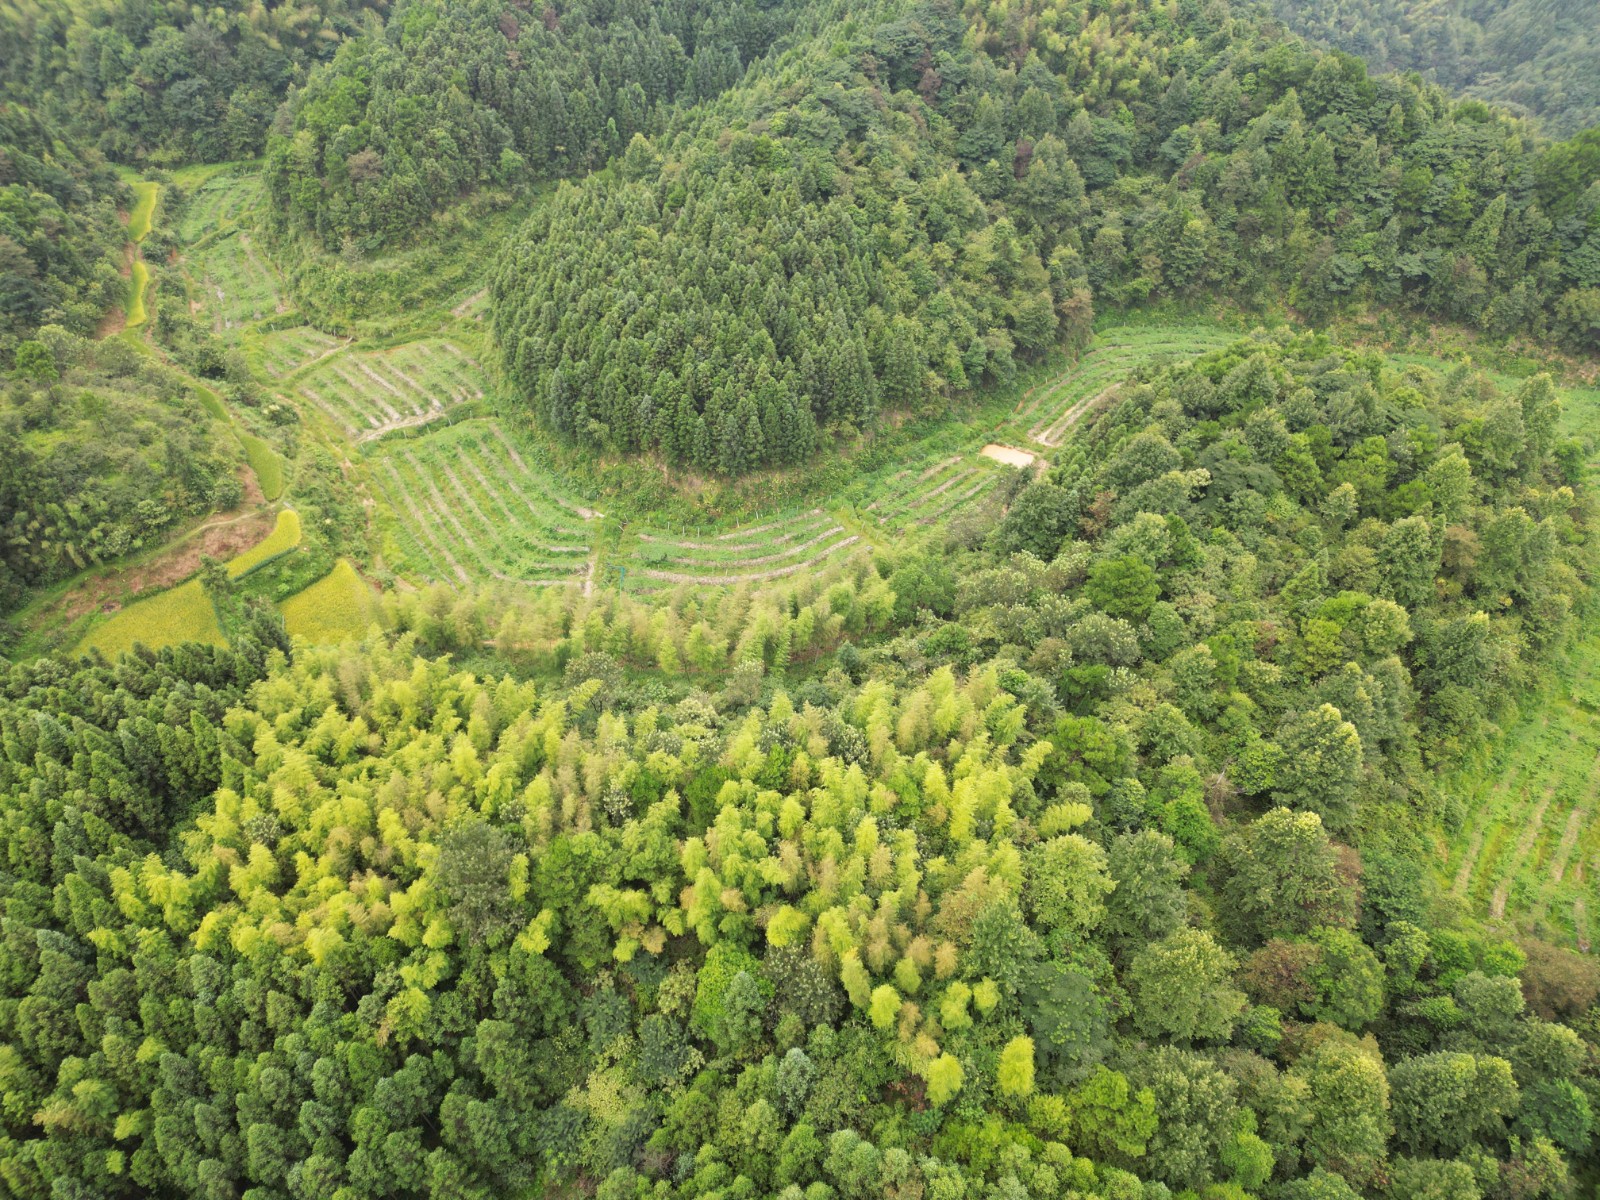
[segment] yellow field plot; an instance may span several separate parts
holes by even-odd
[[[300,543],[302,531],[298,513],[291,509],[284,509],[279,512],[273,532],[256,545],[228,562],[227,569],[230,578],[237,579],[260,567],[295,548]]]
[[[130,604],[91,631],[78,646],[79,651],[97,649],[112,658],[141,643],[153,649],[185,642],[198,642],[221,645],[224,640],[215,610],[198,579]]]
[[[324,644],[361,639],[376,616],[372,594],[348,560],[340,559],[329,574],[280,604],[286,630],[292,637],[316,644]]]

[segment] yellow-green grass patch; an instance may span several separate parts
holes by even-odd
[[[275,501],[282,495],[284,488],[284,473],[282,459],[266,440],[254,434],[241,432],[239,436],[244,447],[250,466],[256,477],[264,498],[269,501]]]
[[[213,389],[200,385],[195,385],[194,389],[203,407],[215,418],[226,421],[230,419],[229,413],[219,395]]]
[[[375,616],[371,593],[351,564],[341,558],[330,573],[280,604],[287,632],[293,637],[317,644],[356,640],[364,636]]]
[[[297,512],[289,508],[279,511],[273,532],[256,545],[228,562],[227,569],[230,578],[239,578],[292,550],[301,542],[301,525]]]
[[[199,580],[195,579],[173,588],[130,604],[93,629],[80,643],[79,651],[98,649],[110,657],[115,657],[141,643],[153,649],[185,642],[198,642],[221,645],[225,640],[214,608]]]
[[[151,230],[153,222],[153,215],[159,192],[159,185],[153,181],[144,181],[131,184],[136,197],[136,203],[131,213],[128,228],[129,239],[137,243],[143,240]]]
[[[126,314],[125,327],[132,328],[142,326],[147,319],[145,296],[149,280],[149,271],[147,266],[141,259],[136,259],[131,263],[130,297]]]

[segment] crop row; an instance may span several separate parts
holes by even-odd
[[[280,378],[289,375],[340,346],[339,340],[307,325],[265,334],[261,339],[262,363],[271,374]]]
[[[814,568],[860,540],[820,509],[811,509],[717,534],[675,536],[662,532],[640,534],[630,567],[630,578],[637,587],[655,584],[693,584],[713,586],[772,580]]]
[[[378,477],[405,532],[401,548],[431,578],[464,582],[486,578],[533,584],[580,582],[588,568],[589,540],[582,519],[549,494],[495,427],[486,422],[473,422],[414,443],[399,444],[376,459]]]
[[[393,430],[423,425],[445,414],[452,407],[483,397],[483,378],[475,362],[451,342],[434,340],[406,344],[389,350],[335,356],[311,372],[300,386],[300,391],[357,440],[369,440]]]
[[[884,485],[887,493],[867,508],[875,517],[878,525],[901,528],[912,525],[931,525],[955,512],[988,491],[1000,477],[989,461],[974,454],[964,454],[949,457],[918,473],[906,471],[890,478]]]
[[[1230,337],[1218,330],[1173,330],[1127,331],[1101,341],[1062,377],[1038,388],[1017,411],[1018,424],[1032,418],[1025,435],[1033,443],[1053,448],[1062,444],[1071,428],[1100,399],[1108,396],[1129,374],[1148,363],[1165,359],[1188,359],[1228,343]]]
[[[1445,784],[1458,793],[1468,817],[1452,843],[1443,870],[1451,892],[1476,912],[1532,930],[1544,936],[1569,937],[1587,951],[1592,937],[1588,917],[1600,877],[1600,821],[1595,820],[1600,793],[1600,730],[1594,726],[1591,691],[1600,681],[1600,639],[1590,639],[1576,650],[1577,675],[1570,683],[1556,684],[1529,717],[1510,729],[1496,761],[1489,769],[1476,768]]]
[[[212,242],[195,255],[194,271],[199,281],[201,307],[210,314],[215,328],[222,330],[264,319],[279,310],[281,299],[280,283],[277,274],[246,233],[236,232]]]
[[[209,181],[196,191],[190,200],[178,230],[179,235],[185,242],[193,243],[228,226],[237,224],[259,205],[264,196],[264,186],[259,176],[220,175]]]

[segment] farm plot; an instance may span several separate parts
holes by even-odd
[[[214,328],[220,331],[234,328],[272,316],[281,307],[280,282],[276,272],[246,232],[234,232],[218,239],[195,254],[191,270],[198,281],[199,308],[211,317]]]
[[[279,604],[286,630],[292,637],[315,644],[324,644],[363,638],[376,615],[373,595],[348,560],[340,558],[331,573]]]
[[[1113,330],[1098,338],[1095,345],[1073,368],[1061,377],[1035,390],[1019,407],[1014,420],[1030,442],[1049,448],[1060,447],[1080,418],[1111,394],[1134,370],[1154,361],[1188,359],[1229,343],[1235,336],[1211,327],[1172,327]]]
[[[822,510],[814,509],[724,533],[694,537],[661,532],[640,534],[629,565],[629,578],[665,584],[696,584],[712,586],[764,581],[783,577],[817,567],[860,540]]]
[[[1600,639],[1590,639],[1574,649],[1570,682],[1553,685],[1544,700],[1524,721],[1510,730],[1488,769],[1466,770],[1447,783],[1463,800],[1468,816],[1441,862],[1450,890],[1475,912],[1553,937],[1571,939],[1587,950],[1591,937],[1586,914],[1596,908],[1595,883],[1600,880],[1600,823],[1595,820],[1600,794],[1600,729],[1593,714],[1600,708]]]
[[[79,645],[79,651],[99,650],[112,659],[140,643],[152,649],[184,642],[223,644],[224,638],[213,605],[197,578],[188,582],[129,604],[92,630]]]
[[[337,338],[307,326],[273,332],[261,337],[262,363],[270,374],[279,378],[289,375],[338,348],[342,344]]]
[[[881,527],[902,528],[913,525],[932,525],[988,492],[1001,477],[992,460],[979,454],[961,454],[944,459],[920,472],[905,471],[885,483],[886,495],[867,507]]]
[[[475,362],[453,343],[439,339],[409,343],[389,350],[341,354],[316,367],[300,382],[299,391],[360,443],[396,430],[424,425],[447,414],[451,408],[483,397],[484,379]]]
[[[264,196],[264,185],[259,176],[222,174],[209,180],[194,193],[180,223],[178,233],[183,242],[193,243],[220,230],[239,224],[260,204]]]
[[[484,578],[534,585],[583,583],[590,570],[591,537],[578,507],[554,496],[490,422],[474,421],[431,436],[418,443],[397,444],[374,458],[376,480],[386,493],[401,530],[396,540],[408,566],[434,580],[463,583]]]

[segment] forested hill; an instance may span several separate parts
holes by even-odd
[[[117,211],[131,202],[131,192],[99,155],[60,133],[31,108],[0,101],[0,351],[8,359],[18,343],[47,321],[81,334],[90,333],[123,296],[127,285],[118,273],[118,255],[127,237]]]
[[[691,105],[722,93],[788,24],[793,4],[764,5],[736,0],[672,0],[660,5],[631,0],[586,0],[534,9],[502,0],[401,0],[381,32],[352,42],[292,100],[289,130],[273,139],[267,177],[287,229],[310,231],[321,244],[337,249],[347,241],[363,251],[416,238],[436,209],[472,189],[579,173],[604,165],[636,132],[660,129],[663,109],[675,102]]]
[[[55,122],[120,161],[163,165],[252,157],[261,152],[267,128],[290,83],[302,78],[311,64],[328,59],[341,40],[361,28],[363,10],[383,10],[383,0],[323,0],[299,5],[222,0],[199,6],[170,0],[7,0],[0,8],[0,97],[37,105]]]
[[[399,592],[387,604],[396,632],[342,647],[290,646],[273,619],[248,619],[229,648],[191,645],[105,661],[45,659],[0,673],[0,1186],[21,1200],[474,1200],[577,1195],[626,1200],[1569,1200],[1593,1168],[1599,978],[1592,959],[1481,928],[1427,870],[1437,823],[1460,815],[1429,778],[1482,742],[1506,695],[1553,663],[1590,595],[1585,447],[1557,434],[1557,394],[1545,376],[1503,392],[1466,368],[1442,377],[1283,330],[1141,375],[1083,429],[1048,479],[1023,492],[987,547],[900,545],[765,589],[696,590],[648,600],[572,589]]]
[[[1586,0],[1320,0],[1273,0],[1273,9],[1293,28],[1328,45],[1362,56],[1377,71],[1417,71],[1447,87],[1531,113],[1553,136],[1568,136],[1600,123],[1600,6]]]
[[[1010,378],[1018,362],[1081,340],[1096,308],[1225,295],[1242,304],[1287,303],[1314,320],[1355,306],[1399,304],[1500,335],[1549,337],[1578,352],[1600,347],[1600,195],[1588,190],[1600,171],[1593,144],[1553,151],[1507,115],[1410,79],[1369,75],[1358,60],[1277,35],[1255,10],[1085,2],[1047,5],[884,4],[826,28],[785,55],[764,60],[720,100],[680,114],[661,137],[635,139],[611,169],[567,189],[533,216],[495,284],[495,326],[513,381],[548,425],[598,447],[659,450],[667,459],[729,474],[804,459],[832,430],[870,427],[883,407],[912,408]]]

